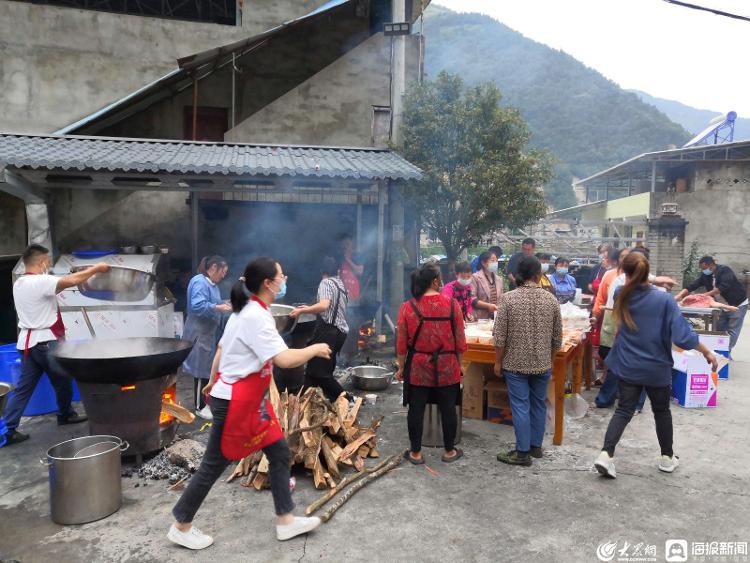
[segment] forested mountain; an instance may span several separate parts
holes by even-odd
[[[681,125],[692,134],[696,135],[707,127],[711,120],[720,114],[724,114],[736,108],[727,108],[722,111],[717,111],[698,109],[673,100],[654,97],[644,92],[631,90],[645,102],[654,106],[673,121]],[[735,141],[750,139],[750,119],[738,117],[735,126]]]
[[[426,12],[424,31],[426,42],[426,73],[432,78],[443,70],[461,75],[469,85],[493,80],[503,93],[503,103],[518,108],[527,121],[532,132],[532,144],[550,150],[559,160],[556,177],[545,189],[548,201],[557,209],[575,205],[575,199],[570,185],[573,177],[582,178],[643,152],[666,149],[671,145],[682,146],[691,136],[682,126],[674,123],[654,107],[641,101],[636,94],[628,92],[564,52],[550,48],[527,38],[496,20],[480,14],[459,14],[433,4]]]

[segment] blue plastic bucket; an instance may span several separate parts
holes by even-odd
[[[36,416],[56,412],[57,408],[56,394],[48,377],[45,372],[40,379],[23,413],[24,416]],[[17,385],[21,372],[21,355],[14,344],[0,345],[0,381],[6,382]],[[73,400],[78,402],[81,398],[74,380],[73,385]],[[9,398],[13,395],[11,391]]]

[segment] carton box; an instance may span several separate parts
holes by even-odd
[[[487,410],[487,421],[493,423],[497,424],[501,424],[512,425],[512,414],[510,408],[501,408],[488,406],[486,410]]]
[[[700,342],[716,353],[726,358],[729,358],[729,335],[725,332],[697,331]],[[719,370],[718,375],[720,380],[729,380],[729,364],[727,363]]]
[[[486,401],[486,419],[490,422],[497,424],[507,424],[512,425],[512,417],[507,385],[504,380],[492,377],[485,385]]]
[[[466,418],[482,420],[484,413],[484,385],[486,366],[485,364],[472,363],[464,371],[463,381],[462,415]],[[488,367],[492,370],[492,365]]]
[[[672,355],[674,363],[673,367],[672,398],[681,406],[687,408],[716,408],[718,399],[718,373],[712,373],[711,367],[705,360],[701,354],[696,351],[684,351],[673,349]],[[728,362],[722,356],[719,360],[720,369]]]

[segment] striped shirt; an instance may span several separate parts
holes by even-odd
[[[329,300],[329,306],[326,311],[321,314],[322,320],[327,323],[333,324],[346,335],[349,330],[348,324],[346,318],[346,308],[349,300],[348,295],[342,280],[337,277],[330,277],[322,280],[319,286],[317,295],[318,301],[325,299]],[[338,307],[335,320],[333,319],[334,311],[338,300]]]

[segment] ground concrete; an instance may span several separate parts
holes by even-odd
[[[664,561],[664,541],[672,538],[693,541],[750,541],[750,455],[747,449],[747,429],[750,422],[750,327],[746,327],[729,380],[720,384],[717,410],[690,410],[674,407],[675,449],[683,464],[672,476],[656,470],[658,451],[652,416],[645,413],[633,419],[617,452],[618,480],[601,479],[591,468],[612,410],[593,410],[585,418],[567,423],[564,443],[561,447],[548,446],[544,459],[527,469],[504,466],[494,456],[513,442],[512,427],[464,419],[462,443],[466,458],[450,466],[439,461],[439,450],[425,449],[430,470],[406,464],[356,494],[331,521],[309,537],[282,543],[275,541],[272,525],[272,500],[269,492],[259,493],[219,481],[196,517],[196,525],[215,536],[215,545],[198,554],[170,545],[165,536],[178,493],[166,492],[166,482],[123,478],[123,506],[117,513],[101,521],[79,526],[62,527],[49,519],[47,472],[37,459],[52,444],[85,433],[85,428],[57,427],[50,416],[26,420],[23,428],[33,436],[28,442],[0,451],[0,560],[60,562],[75,561],[379,561],[597,561],[596,548],[602,542],[656,545],[657,561]],[[362,409],[365,419],[376,413],[386,417],[380,433],[380,452],[386,456],[406,447],[406,421],[396,384],[374,406]],[[311,488],[311,480],[300,473],[294,497],[300,510],[321,494]],[[594,390],[584,396],[593,400]],[[180,391],[187,394],[187,381]]]

